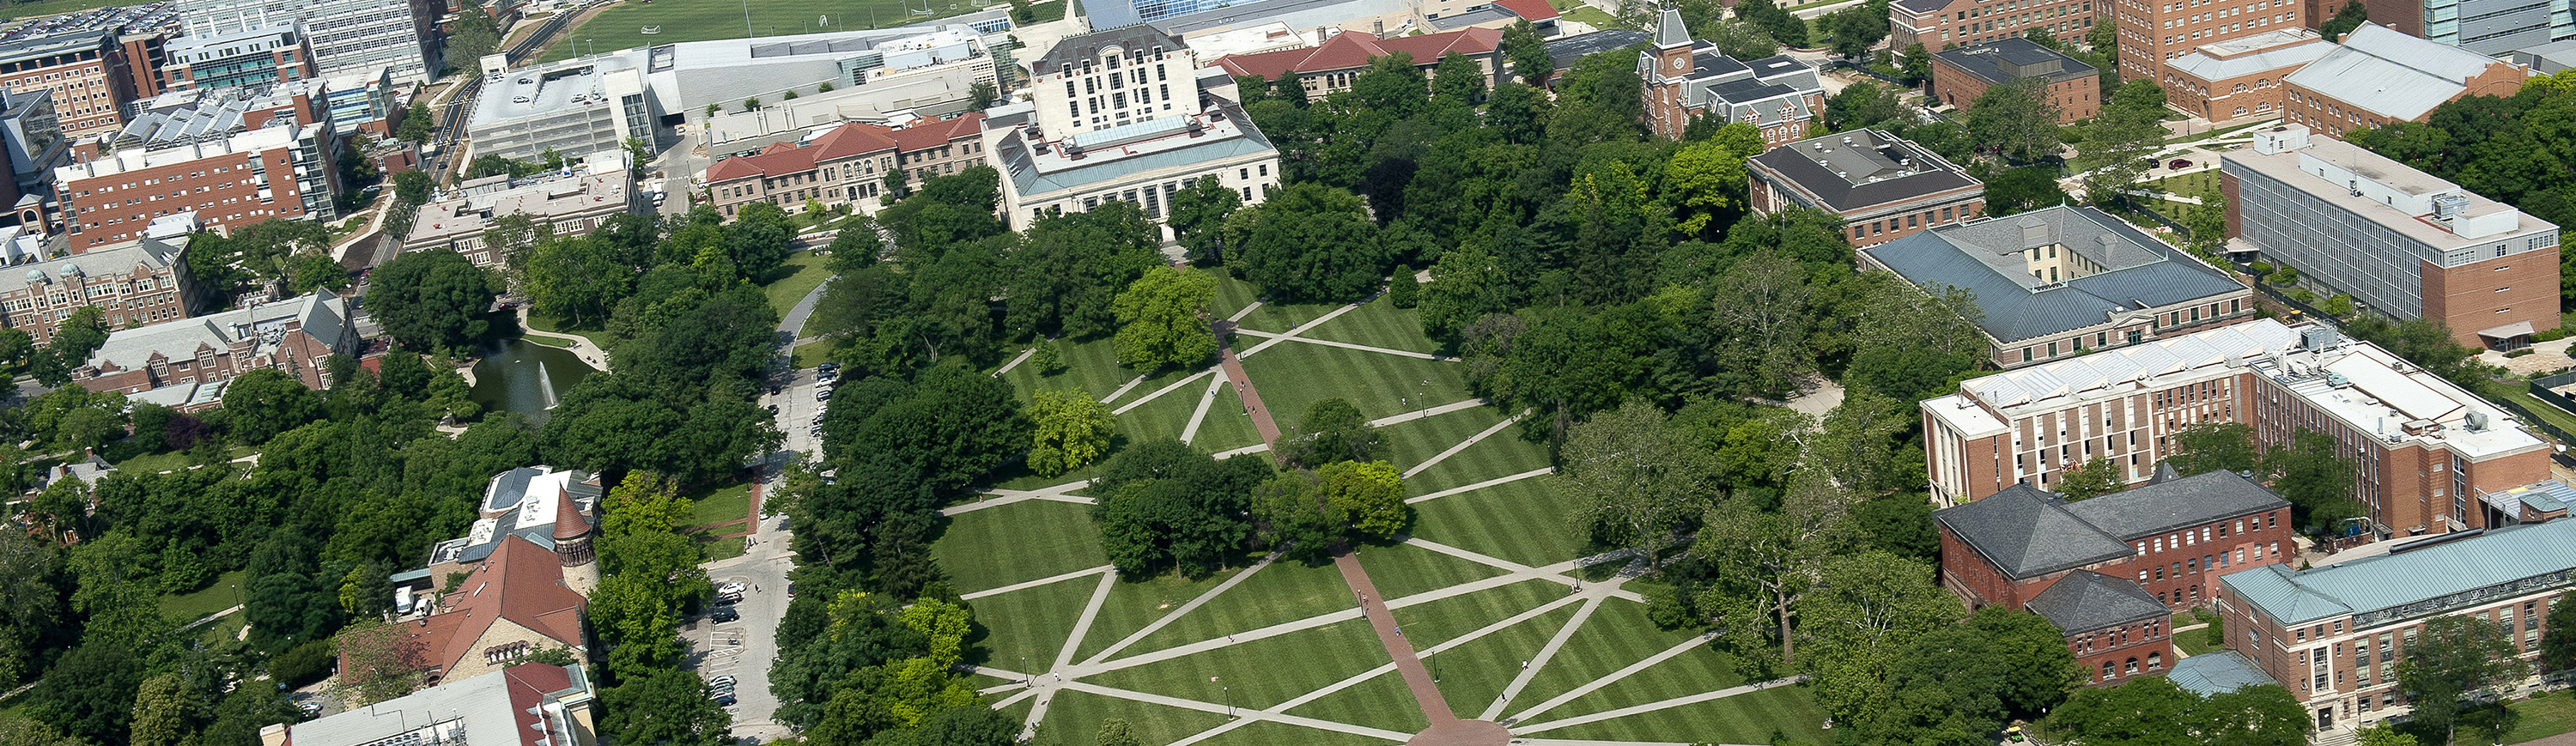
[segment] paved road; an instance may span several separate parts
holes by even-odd
[[[788,728],[771,721],[778,703],[768,687],[769,667],[777,655],[776,627],[790,603],[786,573],[794,567],[782,518],[770,518],[756,522],[757,532],[750,537],[755,542],[744,556],[702,565],[717,586],[739,581],[750,588],[735,608],[742,614],[739,621],[718,624],[703,616],[691,621],[681,632],[690,647],[689,660],[704,677],[735,675],[737,704],[729,709],[734,718],[734,735],[768,741],[791,735]]]

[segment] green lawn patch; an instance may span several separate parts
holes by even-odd
[[[1035,743],[1050,743],[1062,746],[1084,746],[1095,743],[1101,721],[1114,718],[1126,721],[1134,734],[1145,744],[1167,744],[1222,724],[1227,718],[1222,714],[1165,706],[1074,691],[1064,691],[1054,696]]]
[[[972,600],[977,620],[989,630],[981,649],[990,651],[981,664],[1033,674],[1049,669],[1098,583],[1096,577],[1085,576]]]
[[[1501,569],[1411,545],[1399,544],[1384,546],[1366,546],[1355,550],[1382,599],[1397,599],[1503,574]]]
[[[2196,629],[2173,634],[2173,645],[2187,655],[2196,656],[2210,653],[2223,647],[2212,642],[2206,629]]]
[[[1084,679],[1101,685],[1218,703],[1267,708],[1390,662],[1368,622],[1354,619],[1322,627],[1242,643],[1199,654],[1102,673]]]
[[[1192,445],[1211,453],[1221,452],[1262,443],[1258,431],[1232,385],[1226,385],[1217,393],[1199,429],[1191,441]]]
[[[830,276],[829,270],[824,267],[827,258],[810,251],[792,253],[785,263],[760,281],[770,306],[782,317]]]
[[[1185,429],[1190,418],[1196,411],[1201,401],[1209,399],[1207,388],[1208,376],[1187,383],[1118,416],[1119,432],[1126,444],[1161,439],[1177,439]],[[1150,390],[1131,390],[1122,402],[1134,402],[1154,392]],[[1248,427],[1249,418],[1237,405],[1234,414],[1245,419]],[[1217,415],[1216,404],[1210,404],[1210,417]],[[1093,392],[1094,398],[1107,392]]]
[[[1222,570],[1204,579],[1192,580],[1169,572],[1143,579],[1123,576],[1113,587],[1084,639],[1078,647],[1074,661],[1083,661],[1167,615],[1240,572],[1256,558],[1244,558],[1237,567]],[[1130,654],[1132,647],[1120,655]]]
[[[1124,651],[1122,655],[1158,650],[1353,608],[1354,598],[1335,567],[1329,564],[1311,567],[1283,558]]]
[[[123,7],[141,4],[147,0],[38,0],[34,2],[11,2],[4,13],[0,13],[0,20],[27,19],[93,9]]]
[[[1273,721],[1262,721],[1246,725],[1201,742],[1210,746],[1276,746],[1280,744],[1296,744],[1300,746],[1390,746],[1388,741],[1361,735],[1317,729]],[[1412,700],[1400,688],[1394,694],[1408,697],[1404,702],[1409,708]],[[1295,714],[1309,714],[1305,711],[1318,702],[1291,712]],[[1069,746],[1080,742],[1068,742]]]
[[[1390,670],[1347,688],[1291,709],[1288,714],[1407,733],[1416,733],[1429,728],[1428,721],[1398,672]],[[1308,743],[1305,739],[1276,741],[1271,743]]]
[[[2219,180],[2217,171],[2203,171],[2179,176],[2171,176],[2146,182],[2144,186],[2151,190],[2182,196],[2199,197],[2203,191],[2217,189]]]
[[[818,340],[795,346],[793,350],[794,366],[798,368],[811,368],[827,360],[833,344],[826,340]]]
[[[1522,439],[1520,427],[1516,425],[1484,439],[1407,479],[1406,486],[1410,495],[1419,496],[1550,466],[1544,445]],[[1476,418],[1479,413],[1492,413],[1490,409],[1436,416],[1433,420],[1454,417]],[[1389,430],[1409,427],[1411,423],[1400,423]]]
[[[2522,716],[2504,740],[2505,743],[2519,743],[2576,731],[2576,695],[2561,692],[2542,694],[2506,706]]]
[[[1100,566],[1107,563],[1096,532],[1090,527],[1089,506],[1051,501],[1032,501],[956,515],[932,551],[959,592],[974,592]]]
[[[159,609],[165,618],[184,624],[233,606],[240,605],[246,592],[245,571],[237,570],[220,575],[205,588],[184,594],[162,596],[159,600]]]
[[[522,336],[523,340],[531,343],[560,348],[570,348],[574,340],[531,335]]]
[[[1544,475],[1416,504],[1414,536],[1536,567],[1580,557],[1589,538],[1571,522],[1571,510],[1556,487],[1559,475]]]
[[[2569,432],[2576,432],[2576,415],[2567,412],[2530,394],[2526,386],[2517,385],[2505,392],[2505,396],[2512,399],[2531,413],[2549,423]]]
[[[1205,268],[1192,270],[1216,279],[1216,291],[1208,307],[1209,314],[1216,319],[1229,318],[1235,313],[1258,299],[1258,290],[1248,282],[1233,278],[1224,268]]]
[[[1381,296],[1360,307],[1302,333],[1304,337],[1433,354],[1438,346],[1422,332],[1418,309],[1397,309],[1388,297]]]
[[[751,484],[741,483],[715,489],[710,492],[692,497],[693,501],[692,525],[704,526],[731,521],[742,521],[749,517]]]
[[[919,16],[922,0],[869,0],[829,9],[830,27],[815,28],[817,6],[793,0],[748,0],[748,4],[717,0],[658,0],[648,3],[630,2],[616,5],[561,34],[538,61],[550,62],[574,57],[574,40],[584,52],[718,39],[899,26],[980,9],[983,5],[967,0],[927,0],[932,13]],[[644,27],[657,27],[657,34],[642,34]],[[738,102],[725,102],[727,110],[738,108]]]
[[[1173,368],[1145,371],[1118,366],[1113,342],[1109,337],[1085,342],[1055,340],[1066,369],[1055,374],[1042,375],[1034,365],[1025,362],[1002,376],[1016,387],[1024,401],[1034,392],[1046,390],[1082,390],[1096,400],[1111,394],[1142,373],[1151,373],[1148,378],[1109,403],[1114,408],[1129,403],[1197,370]]]
[[[1347,304],[1323,303],[1301,304],[1287,304],[1266,302],[1261,307],[1238,321],[1239,328],[1275,333],[1283,333],[1328,314]],[[1262,338],[1243,336],[1237,340],[1238,350],[1257,344]]]
[[[1379,430],[1386,457],[1401,470],[1409,470],[1464,442],[1503,420],[1501,413],[1487,407],[1478,407],[1468,410],[1403,420],[1383,426]],[[1452,470],[1459,477],[1480,481],[1542,466],[1546,463],[1542,460],[1530,466],[1504,471]],[[1514,429],[1508,428],[1491,436],[1487,440],[1513,440],[1519,436]],[[1425,494],[1431,490],[1409,490],[1413,494]]]
[[[705,545],[706,557],[705,562],[712,562],[730,559],[747,554],[747,549],[741,537],[722,539],[713,538],[720,533],[731,533],[740,529],[729,527],[714,531],[697,533],[694,538]]]
[[[184,451],[148,454],[134,457],[112,464],[116,470],[132,473],[156,473],[188,468],[192,463],[188,453]]]
[[[1391,612],[1404,628],[1407,639],[1420,648],[1432,647],[1566,596],[1566,586],[1547,581],[1533,579],[1500,587],[1396,609]]]
[[[1660,630],[1645,618],[1645,605],[1620,599],[1606,600],[1523,691],[1520,699],[1531,707],[1693,639],[1693,632]],[[1633,674],[1630,679],[1645,678],[1671,690],[1645,690],[1644,695],[1659,698],[1677,696],[1694,691],[1710,691],[1746,683],[1727,656],[1704,645]],[[1653,700],[1624,701],[1585,712],[1628,706]],[[1629,679],[1604,686],[1604,693],[1625,686]],[[1553,712],[1540,714],[1537,720],[1566,716]],[[1568,710],[1587,701],[1579,699],[1560,708]]]
[[[1424,360],[1285,340],[1243,360],[1246,372],[1283,429],[1293,426],[1313,402],[1327,398],[1341,398],[1350,402],[1365,418],[1373,419],[1474,398],[1465,385],[1465,368],[1458,363]]]
[[[1536,733],[1531,737],[1559,739],[1661,741],[1740,743],[1772,743],[1775,733],[1805,743],[1829,743],[1828,734],[1820,729],[1825,714],[1804,686],[1782,686],[1714,700]],[[1706,688],[1673,689],[1667,697]]]
[[[1578,606],[1566,606],[1469,642],[1426,659],[1426,665],[1436,666],[1440,688],[1453,710],[1465,717],[1474,717],[1495,702],[1512,680],[1521,673],[1523,662],[1533,659],[1543,647],[1578,611]]]
[[[1605,30],[1623,27],[1613,16],[1596,8],[1587,5],[1562,12],[1563,18],[1593,26]]]

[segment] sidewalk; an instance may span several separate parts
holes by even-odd
[[[526,336],[565,340],[573,341],[572,347],[566,348],[592,368],[604,372],[609,370],[607,355],[597,344],[586,337],[578,335],[544,331],[535,329],[528,323],[529,307],[523,304],[516,309],[521,328]]]

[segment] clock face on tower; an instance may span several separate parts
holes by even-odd
[[[1679,69],[1683,67],[1685,60],[1677,58],[1672,61],[1672,67]]]

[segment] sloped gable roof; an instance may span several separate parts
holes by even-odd
[[[2164,604],[2151,596],[2132,580],[2113,578],[2094,571],[2085,570],[2070,573],[2033,598],[2025,605],[2028,610],[2047,619],[2066,633],[2073,634],[2162,617],[2168,613]]]
[[[2345,37],[2342,45],[2289,75],[2285,80],[2391,119],[2410,122],[2464,92],[2468,81],[2495,65],[2508,64],[2458,47],[2433,42],[2367,22]]]
[[[897,149],[897,141],[886,126],[850,121],[828,131],[802,146],[780,143],[773,144],[756,155],[725,159],[709,166],[706,178],[709,183],[759,176],[790,174],[813,170],[818,163],[856,156],[868,153]]]
[[[891,139],[897,149],[903,152],[915,152],[945,146],[959,139],[980,137],[981,126],[984,116],[983,112],[973,112],[951,120],[917,123],[911,126],[890,131]]]
[[[1494,5],[1533,23],[1559,18],[1561,14],[1548,3],[1543,0],[1499,0]]]
[[[1417,65],[1433,64],[1448,53],[1473,54],[1489,53],[1499,48],[1501,31],[1488,28],[1469,28],[1449,32],[1381,39],[1366,33],[1348,31],[1335,35],[1317,47],[1221,57],[1212,63],[1230,75],[1259,77],[1274,81],[1292,70],[1301,74],[1366,67],[1371,60],[1398,52],[1410,54]]]
[[[2130,546],[2068,512],[2051,494],[2025,484],[2016,484],[1986,498],[1937,511],[1932,517],[2008,577],[2018,580],[2125,557],[2132,553]]]
[[[2289,502],[2269,490],[2234,472],[2217,471],[2157,482],[2067,505],[2066,509],[2104,532],[2125,540],[2139,538],[2237,516],[2288,507]]]

